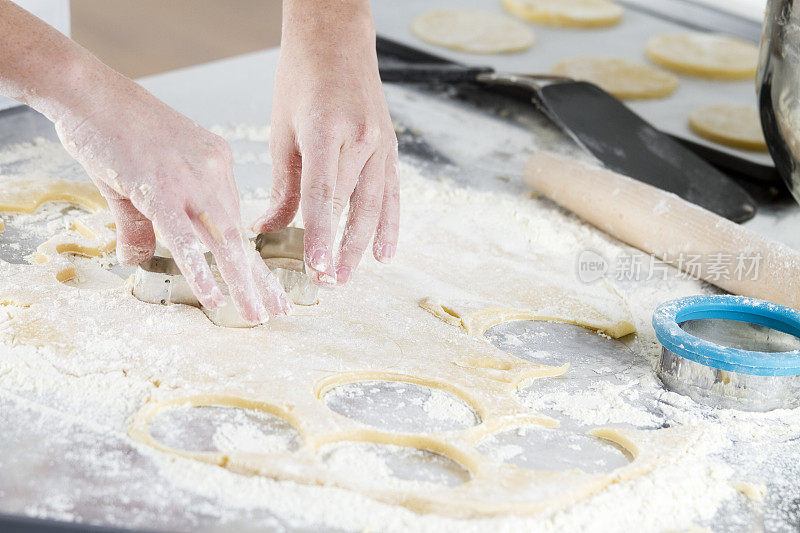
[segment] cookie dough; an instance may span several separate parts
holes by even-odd
[[[525,50],[531,47],[534,41],[534,34],[527,26],[506,16],[489,12],[470,10],[437,10],[424,13],[412,22],[411,31],[418,37],[427,43],[469,53],[484,54],[510,53]]]
[[[76,270],[68,255],[80,255],[90,257],[100,256],[113,250],[116,245],[116,230],[114,218],[108,210],[103,210],[95,213],[84,215],[75,219],[67,230],[58,233],[38,246],[33,256],[33,262],[43,264],[52,269],[57,280],[63,282],[75,278]]]
[[[657,64],[679,73],[705,78],[727,80],[736,80],[752,78],[756,72],[758,57],[758,48],[755,44],[729,36],[696,32],[658,34],[649,40],[646,51],[648,57]]]
[[[96,187],[89,181],[72,181],[60,179],[21,179],[9,178],[0,181],[0,211],[31,213],[35,212],[42,204],[52,201],[59,201],[72,203],[83,207],[92,212],[107,209],[107,203]]]
[[[688,121],[690,129],[698,135],[714,142],[740,149],[756,151],[767,151],[767,146],[764,138],[759,115],[757,110],[754,106],[733,104],[717,104],[695,110],[690,115]]]
[[[618,98],[625,99],[638,99],[661,98],[673,93],[678,85],[678,79],[673,75],[656,68],[644,64],[623,59],[585,56],[581,56],[563,60],[554,66],[553,73],[593,83],[597,85]]]
[[[580,28],[589,28],[613,26],[621,20],[624,12],[621,6],[609,0],[503,0],[503,5],[507,11],[527,21],[555,26],[562,26]]]
[[[93,184],[87,181],[72,181],[60,179],[23,179],[10,178],[0,181],[0,212],[32,213],[45,203],[54,201],[72,203],[92,212],[76,218],[66,230],[60,232],[39,245],[32,259],[35,263],[44,264],[55,276],[58,281],[67,281],[75,276],[75,269],[67,254],[97,256],[112,250],[116,244],[115,225],[104,198]]]
[[[238,472],[313,485],[335,486],[363,493],[375,499],[417,510],[461,517],[555,512],[624,480],[635,479],[685,455],[698,433],[695,427],[646,430],[592,428],[595,435],[612,440],[630,451],[633,462],[607,473],[531,470],[496,461],[479,453],[477,443],[496,432],[531,426],[555,426],[557,421],[530,410],[517,400],[516,389],[531,380],[570,379],[571,367],[536,364],[509,355],[489,344],[481,333],[489,326],[503,321],[528,318],[576,322],[616,336],[632,331],[632,318],[623,297],[603,283],[584,284],[574,275],[575,251],[586,247],[586,230],[568,218],[553,220],[541,216],[542,205],[518,194],[462,189],[422,177],[401,161],[404,243],[390,267],[366,261],[348,287],[326,293],[318,306],[297,307],[292,317],[274,317],[267,326],[245,329],[215,328],[200,310],[187,306],[159,306],[138,301],[126,287],[90,291],[58,282],[47,270],[32,265],[0,263],[0,300],[9,316],[2,347],[55,364],[63,375],[124,375],[125,384],[114,397],[123,413],[133,404],[140,405],[127,427],[129,436],[156,453],[184,456]],[[473,409],[480,423],[462,430],[419,433],[389,431],[359,423],[325,407],[324,394],[340,384],[373,380],[407,382],[453,393]],[[201,452],[157,441],[150,431],[149,421],[168,408],[215,405],[252,409],[278,416],[295,427],[302,441],[296,449],[272,453],[268,450]],[[403,484],[364,488],[351,476],[326,466],[322,451],[327,444],[365,442],[411,447],[444,455],[470,472],[470,479],[459,486]],[[558,243],[536,235],[562,228]],[[10,357],[14,362],[24,369],[25,357]]]

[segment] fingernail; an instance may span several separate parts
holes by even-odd
[[[320,282],[325,284],[332,285],[336,284],[337,280],[332,276],[328,274],[324,273],[319,273],[318,278]]]
[[[389,263],[393,259],[395,252],[395,247],[390,244],[384,244],[381,249],[379,260],[383,263]]]
[[[336,274],[336,282],[342,284],[347,283],[350,279],[352,273],[352,269],[347,266],[342,266],[337,269]]]
[[[315,270],[323,273],[327,270],[328,266],[328,253],[327,247],[322,246],[312,251],[309,255],[309,265]]]
[[[251,230],[257,233],[263,232],[266,225],[269,219],[269,215],[263,215],[256,219],[251,226]]]
[[[294,308],[292,302],[285,296],[283,296],[281,301],[282,309],[284,315],[290,315],[293,311]]]

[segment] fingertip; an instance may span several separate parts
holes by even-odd
[[[225,306],[227,302],[225,297],[222,293],[218,286],[213,286],[207,293],[199,294],[197,295],[198,299],[202,306],[212,310]]]
[[[380,262],[384,264],[389,264],[393,261],[395,253],[395,246],[387,243],[388,244],[376,244],[373,253],[374,257]]]
[[[294,306],[285,293],[281,293],[277,298],[274,306],[273,313],[277,316],[287,316],[291,314],[294,310]]]
[[[337,284],[343,285],[349,282],[351,278],[352,274],[352,269],[350,266],[342,265],[336,271],[336,280],[335,280]]]
[[[331,288],[336,285],[336,277],[329,274],[324,273],[313,270],[308,272],[307,271],[308,276],[312,283],[322,288]]]
[[[332,260],[329,247],[324,245],[319,245],[309,249],[306,254],[306,262],[307,266],[314,270],[319,276],[327,276],[328,278],[332,278]]]
[[[255,220],[249,228],[256,233],[264,233],[269,232],[271,217],[267,214],[265,214]]]

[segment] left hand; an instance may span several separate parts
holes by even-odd
[[[398,237],[399,199],[397,168],[397,142],[379,77],[374,33],[368,2],[308,2],[287,0],[284,4],[284,30],[276,78],[271,124],[272,190],[269,210],[252,225],[257,232],[276,232],[287,226],[301,207],[305,228],[305,260],[310,277],[317,283],[324,285],[343,284],[349,281],[374,234],[373,254],[378,261],[389,263],[394,256]],[[345,228],[335,259],[333,254],[334,240],[341,215],[349,202],[349,209]]]

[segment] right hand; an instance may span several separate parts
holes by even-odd
[[[99,88],[92,96],[70,108],[55,120],[56,130],[65,148],[83,167],[108,201],[117,229],[117,257],[123,264],[138,264],[150,258],[155,250],[155,230],[168,248],[200,303],[209,308],[218,308],[226,302],[203,255],[206,249],[212,252],[235,305],[243,317],[251,323],[265,322],[270,314],[288,314],[291,305],[280,284],[248,241],[241,226],[239,198],[234,179],[230,147],[224,139],[209,132],[157,99],[135,83],[108,69],[107,86]]]

